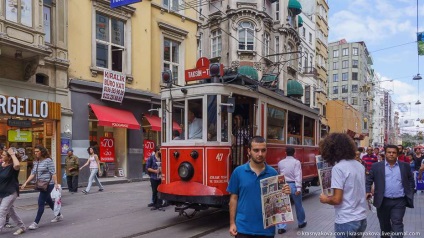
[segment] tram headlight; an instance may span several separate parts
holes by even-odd
[[[193,177],[194,173],[194,169],[191,163],[187,162],[182,162],[184,163],[181,163],[178,169],[178,173],[181,179],[185,181],[187,181],[191,179]]]

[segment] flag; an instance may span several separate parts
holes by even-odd
[[[404,120],[400,120],[399,126],[402,127],[410,127],[414,126],[414,119],[402,119]]]
[[[418,32],[417,35],[417,39],[418,51],[418,55],[424,55],[424,32]]]

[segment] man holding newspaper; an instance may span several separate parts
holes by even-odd
[[[293,147],[286,147],[286,153],[287,157],[279,162],[278,165],[279,172],[285,176],[286,181],[289,185],[291,189],[291,197],[294,201],[297,219],[299,228],[303,228],[308,224],[305,220],[305,213],[304,209],[302,205],[302,196],[301,192],[302,188],[302,174],[301,165],[300,161],[294,158],[295,150]],[[281,234],[285,233],[286,231],[287,224],[277,224],[278,233]]]
[[[267,150],[265,138],[259,136],[255,136],[250,139],[248,146],[248,150],[249,162],[237,167],[232,174],[227,190],[231,194],[229,206],[230,206],[230,235],[240,238],[257,237],[274,237],[275,233],[275,227],[264,228],[262,212],[260,180],[266,178],[278,175],[277,171],[273,168],[265,163]],[[290,194],[290,188],[286,183],[282,189],[285,194]]]

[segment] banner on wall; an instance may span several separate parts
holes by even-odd
[[[115,162],[114,140],[113,138],[101,137],[100,138],[100,161],[103,162]]]
[[[147,161],[148,159],[154,151],[155,149],[155,142],[153,140],[149,140],[145,139],[143,143],[144,144],[143,148],[144,160]]]
[[[112,101],[122,103],[124,97],[125,91],[126,78],[125,74],[119,72],[107,70],[105,68],[104,73],[103,87],[101,99],[104,100]]]

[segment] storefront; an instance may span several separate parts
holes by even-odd
[[[74,150],[74,154],[80,158],[82,163],[88,158],[87,147],[92,146],[98,152],[104,177],[123,177],[131,180],[142,179],[143,165],[143,145],[144,135],[140,125],[143,115],[154,105],[159,103],[158,95],[127,88],[123,102],[119,103],[100,99],[102,84],[80,80],[72,79],[70,83],[71,101],[73,114],[72,123],[72,132],[71,145]],[[88,171],[83,170],[80,174],[80,182],[84,183],[88,178]]]
[[[58,151],[60,150],[60,134],[61,104],[53,102],[46,101],[13,96],[9,96],[0,94],[0,143],[4,144],[8,147],[14,147],[18,149],[21,161],[21,168],[19,176],[19,183],[22,184],[28,177],[33,166],[34,155],[33,150],[34,146],[39,145],[45,146],[58,167],[59,172],[60,166],[55,159]]]

